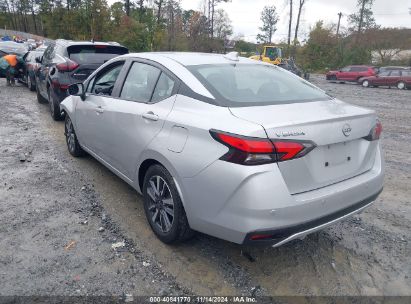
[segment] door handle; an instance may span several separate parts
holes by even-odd
[[[159,117],[159,116],[155,114],[151,111],[150,111],[146,113],[145,113],[141,116],[143,116],[143,118],[154,121],[158,121]]]
[[[99,114],[100,114],[104,113],[104,109],[100,106],[99,106],[94,110]]]

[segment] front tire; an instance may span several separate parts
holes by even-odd
[[[35,86],[30,75],[29,74],[28,72],[27,74],[27,85],[30,91],[35,91]]]
[[[406,89],[406,87],[405,83],[401,81],[401,82],[398,83],[397,86],[398,89],[402,90]]]
[[[148,170],[145,176],[143,187],[144,207],[147,219],[153,231],[161,241],[168,244],[181,242],[186,240],[193,236],[194,232],[190,227],[178,192],[171,174],[161,165],[153,165]]]
[[[66,143],[70,154],[75,157],[83,156],[85,153],[83,149],[81,147],[79,143],[75,132],[74,127],[70,118],[67,114],[65,120],[65,129]]]

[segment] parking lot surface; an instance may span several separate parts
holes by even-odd
[[[332,95],[351,103],[376,110],[383,125],[383,146],[386,162],[386,178],[384,190],[373,206],[360,214],[304,239],[291,242],[279,248],[253,248],[240,246],[200,234],[185,244],[170,247],[157,240],[146,222],[141,197],[125,183],[91,157],[72,158],[67,151],[64,138],[64,123],[52,121],[46,104],[37,104],[36,95],[23,86],[6,87],[4,78],[0,81],[0,295],[113,295],[127,297],[134,295],[184,295],[188,294],[217,295],[411,295],[411,91],[384,88],[366,89],[354,84],[327,83],[321,75],[313,75],[311,81]]]

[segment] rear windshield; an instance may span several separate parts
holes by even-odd
[[[124,47],[119,46],[99,45],[76,45],[68,47],[69,58],[76,62],[80,64],[88,63],[93,64],[101,64],[117,56],[129,53],[128,52],[128,49]]]
[[[279,67],[257,64],[220,64],[212,65],[204,65],[188,66],[188,68],[218,100],[220,100],[227,106],[238,106],[273,105],[277,104],[298,103],[331,99],[331,97],[310,83],[297,76],[293,75]]]

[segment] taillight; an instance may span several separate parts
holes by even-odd
[[[76,69],[76,68],[80,65],[75,62],[69,59],[68,58],[65,62],[57,64],[56,67],[57,68],[59,72],[70,72]]]
[[[370,141],[378,140],[380,138],[382,131],[382,125],[380,121],[378,119],[375,125],[371,130],[369,134],[365,137],[363,138]]]
[[[315,147],[314,143],[306,141],[293,141],[289,140],[285,141],[272,141],[267,138],[257,138],[247,137],[211,130],[210,133],[214,139],[228,147],[229,151],[219,159],[243,165],[258,165],[289,160],[301,157],[305,155]]]

